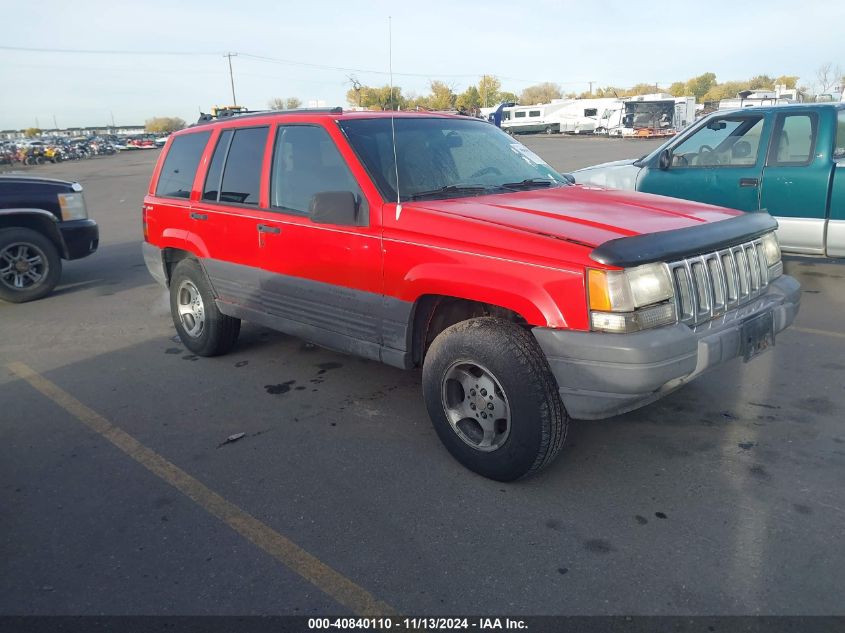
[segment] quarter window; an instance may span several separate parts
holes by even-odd
[[[770,163],[776,165],[802,165],[810,162],[815,144],[816,122],[816,117],[809,114],[791,114],[783,117],[781,125],[777,131],[770,155]]]
[[[538,110],[531,110],[533,111],[529,111],[529,117],[539,117],[541,114],[542,113]]]
[[[355,178],[326,130],[319,126],[297,125],[279,126],[276,137],[271,180],[271,206],[303,215],[308,215],[313,196],[320,192],[348,191],[354,193],[359,203],[359,218],[366,218],[366,202]]]
[[[221,133],[207,173],[202,199],[205,200],[217,201],[219,196],[220,187],[223,171],[223,167],[230,145],[233,134],[233,130],[226,130]]]
[[[514,117],[517,118],[525,118],[526,114],[526,112],[524,111],[517,111],[514,113]]]
[[[838,159],[845,158],[845,110],[840,110],[838,114],[838,121],[836,138],[833,155],[833,158]]]
[[[235,130],[228,148],[218,200],[222,202],[255,205],[259,202],[261,171],[268,130],[267,126],[254,128],[243,128]]]
[[[164,162],[154,194],[161,197],[190,198],[192,186],[201,157],[210,136],[210,132],[199,132],[178,136],[174,138]]]

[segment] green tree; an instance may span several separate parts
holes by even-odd
[[[469,86],[464,92],[457,96],[455,104],[457,109],[462,110],[471,111],[481,106],[481,101],[479,92],[476,86]]]
[[[500,91],[498,97],[499,95],[499,102],[513,102],[515,103],[520,102],[518,96],[514,93],[507,91]]]
[[[768,75],[762,74],[751,78],[747,83],[747,89],[754,90],[773,90],[775,82],[775,80]]]
[[[501,83],[499,79],[492,75],[483,75],[478,83],[478,91],[480,98],[480,107],[488,107],[500,102],[499,94],[501,87]]]
[[[434,80],[430,82],[431,95],[428,99],[428,108],[436,110],[450,110],[454,108],[457,98],[452,88],[444,82],[438,80]]]
[[[400,87],[394,85],[391,97],[390,86],[386,85],[381,87],[366,86],[362,86],[358,89],[354,88],[350,88],[347,92],[346,96],[349,104],[355,106],[359,105],[360,98],[360,106],[367,109],[381,110],[396,109],[405,109],[406,105],[406,101],[402,95]]]
[[[697,100],[702,101],[719,101],[723,99],[734,98],[741,91],[748,89],[748,81],[728,81],[723,83],[715,85],[706,93],[702,97]]]
[[[271,110],[291,110],[296,109],[302,106],[302,101],[295,97],[291,97],[287,98],[275,98],[267,102]]]
[[[688,80],[686,85],[687,93],[696,97],[697,101],[701,101],[705,94],[717,85],[716,76],[713,72],[708,72]]]
[[[651,94],[658,92],[658,88],[655,84],[643,83],[638,83],[631,88],[626,91],[627,96],[633,96]]]
[[[559,85],[551,82],[546,82],[534,85],[525,88],[522,92],[519,98],[519,102],[524,105],[528,105],[544,103],[548,103],[555,99],[559,99],[563,96]]]
[[[32,128],[28,128],[24,131],[24,135],[28,138],[33,138],[42,134],[42,129],[34,127],[30,127]]]
[[[155,117],[145,121],[145,131],[153,133],[170,133],[184,128],[186,124],[184,120],[178,117]]]

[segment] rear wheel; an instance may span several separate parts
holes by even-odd
[[[546,135],[550,135],[553,134],[554,131],[552,126],[550,125],[546,126],[546,127],[544,131]]]
[[[211,287],[199,263],[192,259],[185,259],[178,263],[172,275],[170,283],[170,302],[173,321],[180,338],[187,349],[200,356],[215,356],[227,353],[235,346],[240,330],[240,320],[221,313],[216,305]]]
[[[510,481],[538,471],[553,461],[563,443],[568,424],[568,417],[560,400],[556,384],[544,355],[532,335],[521,327],[501,319],[484,317],[461,322],[446,329],[433,341],[425,358],[423,369],[423,388],[427,408],[438,436],[453,456],[466,467],[486,477],[501,481]]]
[[[43,298],[55,288],[61,276],[62,263],[56,246],[42,234],[27,228],[11,228],[0,230],[0,299],[15,303],[22,303]]]

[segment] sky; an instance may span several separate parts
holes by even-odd
[[[213,105],[228,105],[232,101],[226,52],[239,53],[232,58],[237,102],[252,109],[266,109],[269,99],[291,97],[345,106],[350,74],[366,85],[388,84],[389,18],[391,23],[394,82],[404,93],[427,94],[429,80],[442,79],[460,92],[484,74],[500,76],[503,89],[518,93],[531,84],[548,81],[560,84],[564,92],[587,90],[589,86],[628,86],[645,81],[662,86],[710,71],[721,81],[743,79],[759,74],[800,76],[801,84],[812,85],[817,68],[826,61],[845,68],[845,3],[825,0],[746,2],[711,0],[705,3],[616,1],[588,2],[427,0],[423,2],[347,1],[296,2],[252,0],[244,2],[150,0],[128,3],[101,0],[41,1],[0,0],[0,129],[60,126],[133,125],[155,116],[178,116],[190,122]],[[29,51],[8,48],[51,49]]]

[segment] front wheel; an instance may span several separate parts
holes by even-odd
[[[554,130],[552,126],[550,124],[548,127],[547,125],[544,131],[546,135],[550,135],[554,133]]]
[[[185,347],[195,354],[202,356],[214,356],[228,353],[234,346],[238,337],[241,323],[239,319],[222,314],[217,307],[211,287],[199,263],[192,259],[183,259],[176,267],[171,277],[170,286],[170,301],[172,318],[178,334]]]
[[[461,322],[446,329],[435,338],[425,357],[423,368],[423,391],[428,412],[438,436],[452,455],[464,466],[486,477],[500,481],[511,481],[538,471],[552,462],[563,444],[569,419],[563,406],[546,359],[532,335],[523,328],[502,319],[484,317]]]
[[[43,298],[55,288],[61,276],[62,263],[56,246],[44,235],[28,228],[11,228],[0,230],[0,299],[14,303],[22,303]]]

